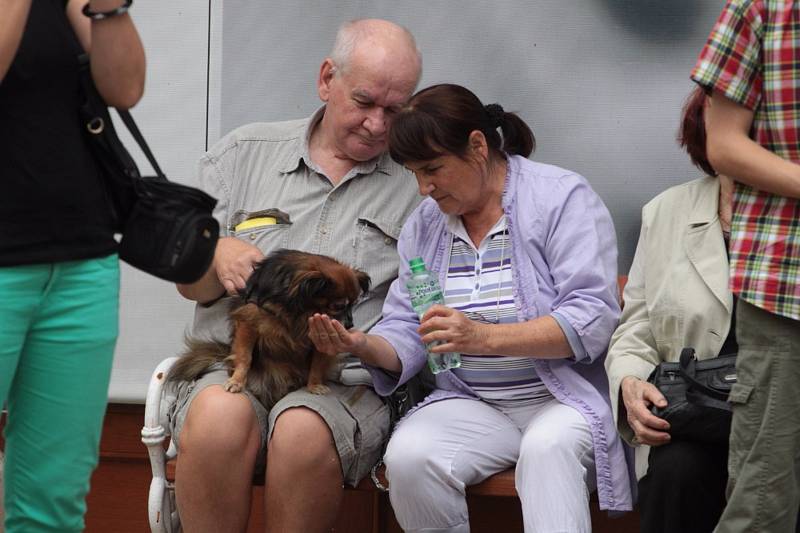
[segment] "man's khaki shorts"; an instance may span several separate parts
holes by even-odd
[[[389,433],[389,409],[370,387],[363,385],[350,386],[329,382],[330,392],[324,395],[313,394],[304,389],[293,392],[279,401],[270,412],[249,392],[244,392],[253,407],[261,429],[261,447],[256,463],[256,473],[263,473],[266,456],[266,446],[278,416],[287,409],[295,407],[305,407],[318,413],[330,427],[341,462],[344,482],[354,487],[379,460]],[[200,391],[211,385],[222,385],[229,377],[226,369],[215,369],[195,381],[170,384],[165,388],[162,400],[162,420],[168,420],[170,432],[177,446],[180,441],[180,433],[192,401]]]

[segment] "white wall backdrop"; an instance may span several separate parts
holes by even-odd
[[[629,268],[639,231],[641,206],[664,188],[700,176],[674,142],[682,101],[692,87],[688,74],[722,6],[723,0],[393,0],[211,0],[205,1],[177,0],[135,4],[134,15],[148,54],[147,94],[134,113],[169,177],[191,184],[196,161],[207,145],[234,128],[248,122],[292,119],[309,115],[319,106],[315,83],[320,62],[328,52],[339,24],[355,17],[382,17],[401,23],[414,32],[425,60],[421,87],[440,82],[455,82],[469,87],[487,103],[496,102],[518,113],[533,127],[539,145],[533,158],[577,171],[586,176],[607,203],[617,226],[621,273]],[[168,285],[126,268],[123,274],[121,333],[111,388],[112,401],[141,401],[155,363],[178,351],[192,308]]]
[[[131,12],[147,54],[147,75],[145,95],[132,113],[162,169],[171,180],[194,184],[196,161],[205,150],[207,130],[207,97],[209,22],[209,4],[190,0],[172,0],[168,2],[137,2]],[[174,285],[149,276],[122,263],[120,329],[109,395],[112,401],[143,402],[149,377],[157,363],[180,350],[184,331],[193,311],[193,305],[179,296]],[[121,122],[117,121],[116,129],[136,160],[143,174],[152,174],[149,165]]]

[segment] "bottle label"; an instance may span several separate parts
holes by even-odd
[[[410,287],[409,290],[412,308],[421,316],[430,307],[435,304],[441,304],[444,300],[437,280],[435,278],[417,283]]]

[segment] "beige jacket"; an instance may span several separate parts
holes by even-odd
[[[619,326],[613,335],[605,364],[609,379],[612,410],[620,434],[629,444],[633,436],[620,393],[620,383],[624,377],[632,375],[645,380],[660,361],[678,361],[682,347],[693,347],[700,359],[716,357],[729,332],[733,302],[728,286],[728,262],[718,214],[719,182],[716,178],[706,177],[668,189],[646,204],[642,211],[642,227],[633,262],[623,294],[624,306]],[[637,452],[637,474],[641,477],[646,469],[647,446],[641,446]]]

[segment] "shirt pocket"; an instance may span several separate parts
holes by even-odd
[[[287,247],[289,240],[289,231],[292,225],[289,215],[277,209],[268,209],[251,212],[245,211],[237,212],[233,221],[232,228],[233,235],[239,239],[255,246],[265,255],[279,249]]]
[[[397,221],[387,220],[376,216],[362,215],[357,220],[356,236],[354,240],[355,254],[354,266],[370,275],[372,282],[372,287],[376,288],[393,280],[397,277],[399,259],[397,253],[397,243],[402,225]]]

